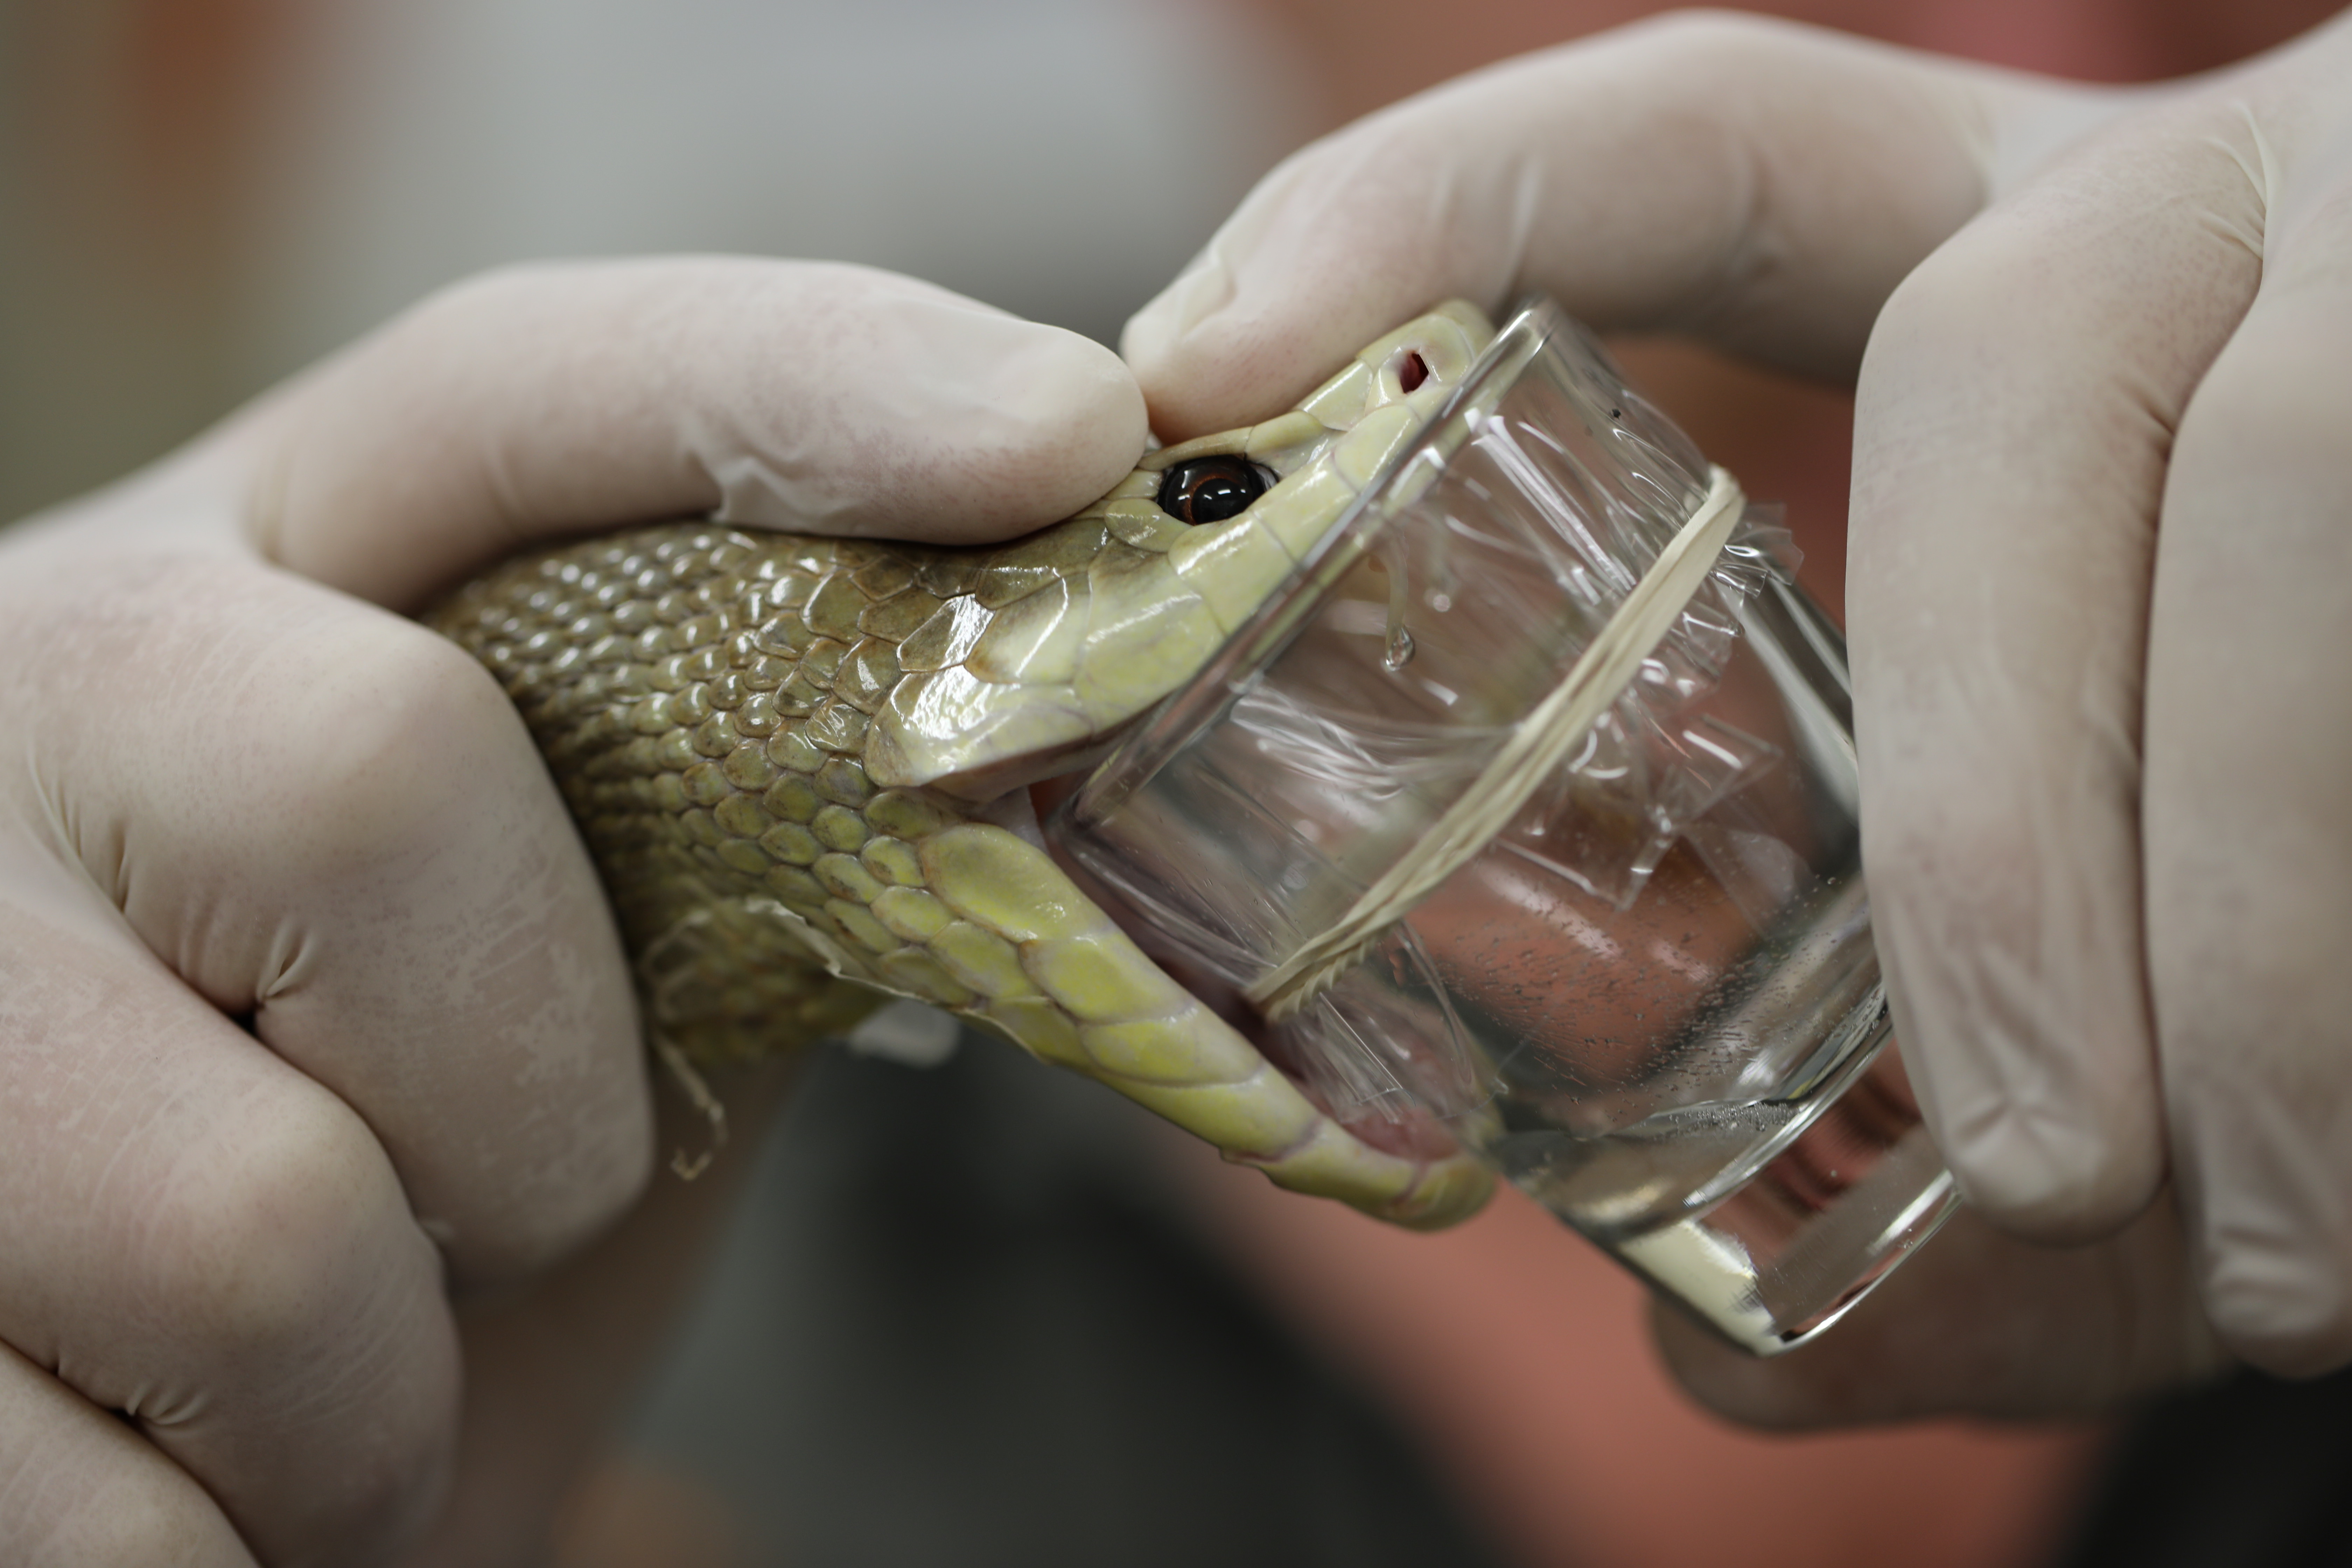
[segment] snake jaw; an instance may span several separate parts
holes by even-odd
[[[991,1000],[972,1014],[1042,1059],[1095,1079],[1217,1146],[1231,1160],[1257,1167],[1282,1186],[1344,1201],[1397,1224],[1450,1225],[1476,1209],[1492,1187],[1491,1176],[1465,1153],[1395,1153],[1366,1143],[1336,1121],[1230,1025],[1153,963],[1038,847],[1000,825],[970,823],[941,830],[919,845],[928,887],[961,923],[1009,945],[1014,963],[992,976]]]

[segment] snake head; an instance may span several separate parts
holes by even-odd
[[[678,522],[521,556],[457,591],[430,618],[496,672],[546,754],[604,880],[635,963],[650,1037],[667,1059],[713,1066],[761,1058],[848,1029],[887,993],[929,1002],[1119,1090],[1286,1185],[1337,1197],[1402,1224],[1445,1224],[1476,1207],[1492,1178],[1433,1127],[1346,1125],[1215,1009],[1158,966],[1040,844],[1025,784],[1072,772],[1160,700],[1192,679],[1321,545],[1353,502],[1464,383],[1492,330],[1470,307],[1451,304],[1384,336],[1286,416],[1151,453],[1109,494],[1062,523],[1002,547],[959,549],[733,531]]]
[[[999,549],[927,552],[926,616],[898,647],[900,676],[868,726],[863,761],[868,775],[881,786],[932,786],[975,802],[1077,768],[1103,751],[1127,723],[1190,680],[1316,548],[1390,458],[1428,424],[1495,334],[1476,307],[1453,300],[1381,338],[1287,413],[1256,425],[1151,451],[1122,483],[1072,518]]]

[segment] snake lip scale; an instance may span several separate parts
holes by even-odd
[[[1422,1227],[1453,1223],[1484,1203],[1492,1177],[1460,1150],[1430,1151],[1426,1128],[1338,1121],[1234,1028],[1157,967],[1045,852],[1025,785],[1087,765],[1130,723],[1201,669],[1460,384],[1494,330],[1475,308],[1454,301],[1381,337],[1284,416],[1152,452],[1108,494],[1069,519],[1004,545],[951,548],[751,531],[705,520],[673,522],[523,554],[463,586],[425,617],[485,664],[515,702],[575,818],[612,902],[634,965],[647,1038],[665,1056],[708,1071],[840,1037],[892,995],[929,1002],[1111,1087],[1290,1188],[1341,1199],[1380,1217]]]

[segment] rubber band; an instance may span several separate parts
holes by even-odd
[[[1330,986],[1427,894],[1486,847],[1549,775],[1565,761],[1627,687],[1703,584],[1745,510],[1745,494],[1728,471],[1712,466],[1708,492],[1574,663],[1560,684],[1517,725],[1482,773],[1417,842],[1330,927],[1247,987],[1244,994],[1276,1023],[1294,1016]]]

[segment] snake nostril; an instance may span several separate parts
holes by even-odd
[[[1178,521],[1190,525],[1212,523],[1237,516],[1267,489],[1265,479],[1255,466],[1238,457],[1202,457],[1173,466],[1166,472],[1155,499],[1161,510]]]
[[[1427,379],[1429,373],[1425,361],[1417,352],[1407,352],[1399,367],[1399,383],[1402,392],[1409,394],[1418,389]]]

